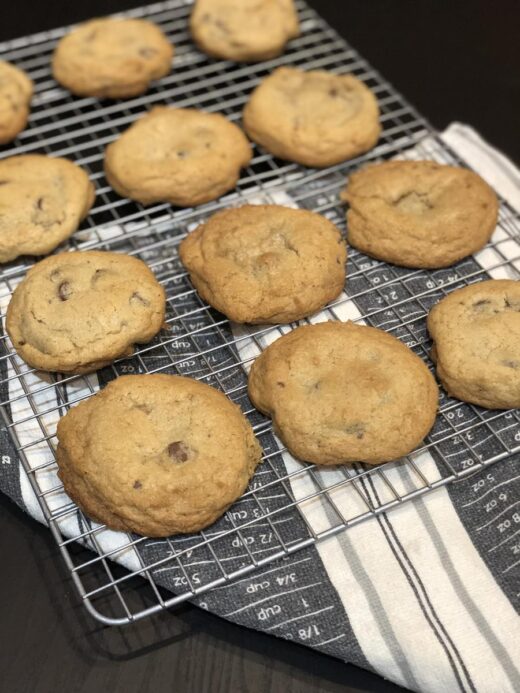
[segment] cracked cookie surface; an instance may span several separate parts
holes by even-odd
[[[428,329],[434,342],[432,356],[437,368],[437,374],[448,393],[456,398],[488,408],[507,409],[520,407],[520,281],[494,279],[476,283],[454,291],[433,307],[428,316]]]
[[[127,98],[144,93],[148,88],[151,81],[161,78],[170,72],[174,49],[164,34],[155,24],[143,19],[113,18],[103,18],[89,21],[80,25],[59,41],[52,59],[53,78],[76,95],[103,98]]]
[[[68,494],[89,517],[114,529],[158,537],[195,532],[213,523],[244,492],[261,457],[261,449],[247,420],[239,408],[222,393],[207,385],[189,378],[171,375],[133,375],[119,377],[99,393],[74,407],[59,421],[57,431],[58,440],[57,459],[60,477]]]
[[[21,155],[0,160],[0,262],[8,262],[22,255],[42,255],[50,252],[77,230],[81,221],[88,213],[94,201],[95,190],[85,171],[66,159],[49,157],[42,155]]]
[[[164,322],[165,310],[165,293],[152,272],[141,260],[126,255],[100,251],[61,253],[47,258],[32,267],[14,292],[8,307],[6,322],[7,331],[16,351],[30,366],[42,370],[69,373],[88,373],[103,367],[119,357],[132,355],[134,343],[147,343],[157,334]]]
[[[359,461],[376,464],[397,459],[407,454],[419,445],[434,423],[438,402],[438,390],[435,380],[422,360],[394,337],[378,329],[351,323],[328,322],[297,328],[270,345],[253,364],[249,378],[249,397],[256,408],[272,417],[274,429],[292,454],[302,460],[323,465],[331,465]]]
[[[293,209],[276,205],[247,205],[242,207],[220,211],[188,235],[180,246],[180,257],[200,295],[211,305],[236,322],[257,323],[285,323],[300,319],[317,311],[340,294],[345,282],[346,246],[337,228],[323,216],[306,210]]]
[[[220,114],[203,112],[193,109],[179,109],[164,107],[155,107],[149,113],[138,120],[114,142],[108,146],[105,156],[105,172],[110,185],[122,196],[136,200],[144,204],[165,201],[175,205],[186,207],[202,204],[217,198],[235,187],[240,174],[240,169],[248,164],[252,155],[250,144],[242,131]]]
[[[352,246],[373,257],[401,266],[413,268],[439,268],[449,266],[484,247],[495,229],[498,215],[498,201],[495,193],[482,178],[470,170],[429,161],[392,161],[371,165],[351,175],[346,189],[341,196],[350,206],[347,213],[348,241]]]
[[[14,139],[26,126],[29,115],[30,103],[33,93],[33,84],[27,74],[10,63],[0,60],[0,144],[4,144]]]
[[[277,157],[313,167],[326,167],[354,157],[372,148],[377,142],[380,132],[378,104],[376,98],[364,83],[351,75],[339,75],[319,70],[306,72],[293,67],[280,67],[265,79],[253,92],[244,110],[244,127],[250,138]]]
[[[190,18],[190,28],[194,40],[203,51],[212,56],[242,62],[253,62],[271,59],[282,53],[287,41],[300,35],[298,17],[293,0],[197,0]]]

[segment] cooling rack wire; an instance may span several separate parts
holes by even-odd
[[[447,163],[460,163],[422,116],[312,9],[297,0],[302,32],[281,58],[247,66],[211,60],[195,49],[186,30],[191,3],[172,0],[126,12],[127,16],[146,17],[158,24],[176,46],[174,69],[144,96],[115,102],[73,97],[54,82],[49,67],[53,48],[67,27],[0,44],[0,57],[13,62],[28,72],[37,87],[29,127],[0,156],[36,152],[68,157],[86,169],[96,186],[96,203],[87,220],[64,249],[105,249],[132,254],[147,262],[167,291],[167,330],[129,359],[121,360],[93,376],[43,378],[18,359],[5,333],[0,338],[0,393],[2,418],[81,598],[91,613],[106,624],[126,624],[243,577],[278,559],[437,488],[453,484],[520,450],[519,411],[495,412],[466,405],[442,395],[437,423],[421,448],[399,462],[373,468],[357,465],[326,472],[290,461],[273,436],[270,421],[254,410],[248,399],[246,370],[252,360],[280,329],[266,326],[247,329],[233,325],[199,299],[178,260],[178,245],[188,231],[221,207],[259,201],[296,205],[326,215],[345,233],[345,214],[337,196],[350,172],[366,162],[397,156],[414,148],[414,155]],[[216,524],[197,535],[159,540],[114,533],[90,522],[63,493],[54,462],[56,422],[68,407],[93,394],[99,386],[122,373],[170,372],[195,377],[218,388],[243,408],[264,448],[264,458],[246,494]],[[378,146],[366,155],[320,172],[275,159],[257,147],[234,192],[219,200],[195,209],[176,209],[164,203],[146,207],[114,195],[103,176],[103,154],[105,146],[154,103],[219,111],[237,122],[251,89],[280,64],[354,74],[370,87],[379,100],[383,130]],[[446,270],[428,271],[402,269],[377,262],[350,248],[345,293],[319,319],[352,319],[386,330],[403,341],[431,366],[425,320],[429,308],[451,290],[488,277],[520,276],[520,241],[518,221],[512,209],[502,201],[498,228],[486,250]],[[25,260],[5,266],[0,275],[0,294],[4,314],[10,295],[33,261]],[[312,505],[319,501],[326,510],[327,522],[316,524],[312,518]]]

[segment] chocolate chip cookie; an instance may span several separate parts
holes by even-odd
[[[29,114],[30,103],[33,93],[33,83],[24,72],[10,63],[0,60],[0,144],[4,144],[14,139],[26,126]]]
[[[165,310],[165,293],[153,274],[141,260],[125,255],[100,251],[61,253],[50,257],[33,266],[15,290],[8,307],[6,323],[7,331],[14,347],[24,361],[36,369],[68,373],[88,373],[109,364],[116,358],[132,355],[134,343],[147,343],[157,334],[164,322]]]
[[[252,155],[250,144],[241,130],[222,115],[190,109],[179,109],[164,107],[156,107],[136,122],[106,149],[105,170],[107,179],[116,192],[146,205],[161,201],[184,207],[195,206],[215,199],[235,187],[240,174],[240,169],[248,164]]]
[[[220,211],[186,237],[180,246],[180,257],[200,295],[211,305],[221,311],[231,320],[250,323],[287,323],[308,316],[320,309],[340,294],[345,282],[346,247],[337,228],[330,221],[316,213],[274,205],[247,205],[242,207]]]
[[[81,221],[88,213],[94,201],[95,189],[84,170],[66,159],[37,155],[21,155],[0,160],[0,263],[8,262],[22,255],[43,255],[50,252],[77,230]]]
[[[271,59],[282,53],[288,40],[299,36],[299,21],[293,0],[197,0],[191,15],[190,23],[191,33],[195,41],[202,50],[212,56],[235,61],[252,62]]]
[[[376,464],[400,458],[418,446],[430,430],[435,420],[438,400],[438,388],[426,365],[410,350],[395,338],[381,330],[351,323],[327,322],[298,328],[280,338],[268,347],[254,363],[249,376],[249,395],[256,408],[272,417],[275,430],[292,454],[303,460],[323,465],[330,465],[359,461]]]
[[[101,18],[83,23],[60,40],[53,55],[52,64],[53,75],[57,81],[76,95],[115,99],[132,97],[144,93],[148,88],[151,81],[161,78],[170,72],[174,49],[164,34],[155,24],[143,19],[115,18]]]
[[[432,356],[437,368],[437,374],[448,393],[459,399],[492,409],[520,408],[520,281],[503,279],[479,282],[452,292],[435,305],[428,315],[428,329],[434,342]]]
[[[57,459],[60,477],[67,493],[89,517],[111,528],[156,537],[195,532],[213,523],[244,492],[261,456],[261,449],[247,420],[238,407],[220,392],[196,380],[172,375],[134,375],[119,377],[98,394],[74,407],[59,421],[57,431],[58,440]]]
[[[368,166],[352,175],[342,197],[351,206],[347,213],[348,239],[350,244],[370,256],[401,266],[413,268],[439,268],[448,266],[481,249],[489,240],[497,224],[498,202],[495,193],[480,176],[470,170],[429,161],[392,161]]]
[[[319,70],[306,72],[293,67],[282,67],[277,69],[254,90],[244,110],[243,119],[246,132],[256,142],[277,157],[313,167],[326,167],[354,157],[371,149],[377,142],[380,132],[378,103],[372,92],[359,80],[351,75],[339,75]]]

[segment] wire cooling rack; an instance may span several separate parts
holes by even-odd
[[[194,48],[186,29],[191,3],[172,0],[125,13],[147,17],[159,25],[177,47],[173,71],[143,96],[125,101],[108,102],[71,96],[53,81],[48,67],[55,42],[68,30],[64,28],[0,44],[0,57],[13,62],[28,72],[37,86],[29,128],[0,156],[32,152],[69,157],[87,170],[96,185],[96,203],[86,222],[62,250],[100,248],[133,254],[148,263],[168,292],[167,330],[133,356],[90,376],[56,377],[36,373],[19,360],[5,334],[0,338],[0,390],[2,417],[80,595],[90,612],[106,624],[124,624],[192,598],[413,498],[466,477],[520,449],[520,413],[487,411],[451,400],[443,393],[437,422],[422,448],[401,461],[377,468],[358,466],[338,468],[332,477],[310,465],[288,463],[288,457],[273,435],[270,421],[254,410],[247,397],[247,367],[276,327],[238,328],[200,301],[178,260],[178,245],[188,230],[219,208],[251,201],[290,203],[322,213],[345,231],[344,210],[337,197],[349,173],[365,162],[397,155],[419,144],[418,155],[451,164],[458,161],[423,119],[390,85],[310,8],[298,1],[302,33],[279,59],[248,66],[210,60]],[[222,390],[239,405],[249,418],[264,449],[264,458],[246,494],[214,525],[198,535],[157,540],[112,532],[89,521],[63,493],[54,462],[56,422],[68,407],[93,394],[97,388],[122,373],[171,372],[198,378]],[[383,131],[376,149],[353,161],[318,172],[275,159],[258,148],[233,193],[216,202],[194,209],[180,210],[161,203],[147,208],[113,194],[105,180],[102,167],[104,148],[137,117],[157,103],[219,111],[238,122],[249,92],[274,68],[282,64],[354,74],[372,89],[379,101]],[[429,342],[424,319],[430,307],[449,291],[490,276],[520,277],[520,241],[516,217],[507,204],[501,203],[499,227],[486,251],[449,269],[430,272],[400,269],[371,259],[350,249],[346,292],[329,307],[325,317],[340,319],[347,317],[390,331],[428,362]],[[9,296],[34,260],[27,258],[4,267],[0,277],[3,317]],[[317,498],[326,506],[328,522],[325,528],[314,525],[310,511]],[[337,494],[347,489],[353,495],[346,507],[337,501]],[[408,483],[400,484],[398,471],[406,468]],[[144,600],[134,598],[143,585],[147,586]],[[367,494],[365,482],[369,480],[377,493]]]

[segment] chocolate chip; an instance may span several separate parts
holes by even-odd
[[[356,435],[356,439],[363,439],[365,431],[365,425],[361,423],[354,423],[345,427],[345,433],[352,435]]]
[[[180,150],[178,151],[177,152],[177,157],[182,160],[183,159],[187,158],[187,157],[189,154],[190,153],[184,150]]]
[[[54,215],[49,214],[48,204],[46,204],[46,198],[43,196],[35,199],[33,203],[33,210],[31,217],[31,222],[36,225],[41,227],[46,230],[57,224],[61,224],[62,220]]]
[[[329,90],[329,96],[333,97],[337,97],[338,95],[338,90],[334,88],[333,88]]]
[[[285,388],[285,383],[280,381],[278,381],[277,384],[279,387],[284,388]]]
[[[130,303],[137,303],[145,306],[149,306],[149,301],[143,297],[137,292],[135,292],[131,295],[130,299]]]
[[[133,485],[134,490],[135,489],[139,489],[142,488],[142,483],[138,480],[136,480]]]
[[[134,408],[143,412],[147,415],[148,415],[152,412],[152,408],[148,405],[144,403],[142,404],[138,404],[134,405]]]
[[[507,308],[509,308],[517,312],[520,312],[520,302],[515,303],[510,300],[507,298],[504,299],[506,309]]]
[[[91,279],[91,286],[94,287],[99,279],[106,274],[107,274],[107,270],[105,269],[96,269]]]
[[[11,182],[8,180],[0,180],[0,186],[2,186],[6,185]]]
[[[140,55],[145,58],[149,58],[157,54],[158,50],[150,47],[145,47],[140,49],[139,50],[139,55]]]
[[[228,35],[230,34],[230,31],[228,27],[221,19],[217,18],[213,21],[214,24],[223,34]]]
[[[189,448],[181,441],[174,441],[167,446],[168,454],[173,461],[177,463],[181,463],[187,461],[189,457]]]
[[[72,294],[72,290],[69,282],[68,281],[64,281],[59,285],[58,290],[58,294],[59,298],[63,301],[67,301],[70,297]]]

